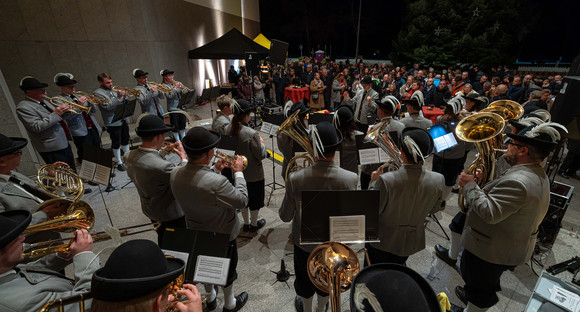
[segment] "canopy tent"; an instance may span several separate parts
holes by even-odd
[[[200,47],[189,51],[188,54],[190,59],[245,59],[245,52],[258,52],[261,59],[269,54],[269,50],[242,34],[238,29],[234,28],[222,36]]]
[[[268,49],[270,49],[271,43],[271,41],[261,33],[253,40],[253,41]]]

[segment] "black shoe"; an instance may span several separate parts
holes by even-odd
[[[567,175],[565,171],[561,171],[557,173],[559,174],[558,175],[565,179],[569,179],[569,177],[571,176]]]
[[[126,171],[124,164],[118,164],[117,166],[117,170],[122,171]]]
[[[464,303],[466,306],[467,304],[467,300],[465,290],[464,288],[460,286],[456,286],[455,289],[455,293],[458,299]]]
[[[244,224],[243,227],[243,231],[246,232],[250,232],[251,226],[250,224]]]
[[[214,288],[216,292],[216,296],[213,301],[207,303],[206,306],[206,311],[212,311],[216,309],[217,307],[217,295],[219,292],[219,288],[216,286],[212,287]]]
[[[295,308],[297,312],[302,312],[304,311],[303,302],[302,298],[300,296],[296,296],[294,301],[295,305]]]
[[[92,181],[89,181],[86,183],[92,186],[98,186],[99,184]]]
[[[461,188],[452,188],[451,191],[453,193],[458,194],[460,189]]]
[[[255,226],[251,225],[250,228],[249,232],[254,233],[255,233],[260,229],[264,227],[266,223],[265,219],[261,219],[257,221],[257,225]]]
[[[223,308],[223,312],[234,312],[239,310],[246,304],[248,299],[248,295],[246,292],[242,292],[242,293],[235,297],[236,301],[236,305],[234,308],[230,309],[229,309],[225,307]]]
[[[436,256],[442,260],[449,265],[453,267],[455,267],[457,260],[454,260],[450,258],[448,253],[449,251],[450,250],[444,247],[439,244],[436,244],[434,248],[435,250]]]
[[[452,303],[451,304],[450,302],[451,306],[450,312],[463,312],[464,310],[464,308],[458,306]]]
[[[92,190],[90,189],[84,189],[84,194],[88,194],[92,193]]]

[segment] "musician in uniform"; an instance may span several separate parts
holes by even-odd
[[[247,207],[240,210],[242,214],[244,223],[243,231],[255,233],[260,229],[264,227],[266,223],[265,219],[258,219],[259,211],[264,205],[265,191],[265,184],[264,171],[262,161],[267,155],[266,149],[263,141],[258,132],[248,126],[250,114],[255,108],[247,101],[240,98],[233,106],[233,112],[234,116],[231,123],[226,129],[228,135],[239,138],[236,150],[236,154],[246,156],[248,161],[247,167],[243,172],[247,185],[249,197]]]
[[[54,80],[55,84],[61,89],[61,94],[57,96],[57,97],[67,101],[73,102],[83,106],[91,108],[88,114],[83,112],[79,114],[69,111],[62,115],[66,122],[74,143],[77,149],[77,152],[79,163],[82,163],[84,148],[85,145],[91,145],[99,148],[101,143],[99,134],[100,128],[98,123],[92,114],[96,112],[96,107],[89,103],[85,96],[78,97],[75,93],[75,89],[77,81],[73,79],[73,75],[69,73],[59,73],[55,75]]]
[[[0,311],[37,311],[47,302],[57,299],[88,292],[92,275],[99,267],[98,257],[92,251],[92,238],[86,229],[77,230],[68,252],[48,255],[34,262],[26,264],[19,264],[23,259],[23,242],[25,238],[21,234],[31,222],[31,216],[28,211],[17,210],[0,213]],[[74,280],[69,279],[57,271],[72,263],[74,264]]]
[[[377,106],[377,115],[380,121],[387,124],[387,130],[397,146],[400,146],[402,132],[405,127],[401,122],[391,118],[400,102],[393,96],[387,95],[380,100],[376,100],[375,102]],[[381,164],[377,163],[378,164],[367,164],[361,166],[361,174],[360,181],[362,190],[367,190],[371,180],[372,172],[378,169]]]
[[[140,311],[147,312],[170,311],[169,307],[184,312],[202,312],[201,296],[195,285],[185,284],[176,294],[187,298],[187,302],[174,302],[174,287],[179,285],[175,282],[185,270],[185,264],[183,260],[176,258],[166,258],[159,246],[148,240],[138,239],[126,242],[116,248],[108,259],[104,267],[95,272],[91,284],[91,292],[93,297],[91,312],[105,312]]]
[[[157,86],[150,86],[148,83],[148,73],[140,69],[137,68],[133,70],[133,75],[137,82],[137,85],[133,89],[141,92],[137,97],[142,113],[147,113],[161,117],[163,116],[164,112],[163,108],[159,100],[164,98],[164,94],[158,90]]]
[[[409,256],[425,248],[425,235],[424,224],[427,216],[440,210],[443,192],[444,178],[441,174],[423,169],[424,158],[433,151],[433,141],[430,136],[425,130],[417,128],[405,128],[402,133],[401,154],[403,166],[394,171],[382,173],[382,168],[372,174],[370,189],[380,189],[379,222],[379,233],[380,243],[365,244],[372,264],[385,262],[396,263],[404,265]]]
[[[27,131],[29,137],[33,146],[47,164],[52,164],[58,161],[66,162],[72,170],[76,170],[74,157],[62,124],[64,124],[62,115],[69,110],[68,105],[64,104],[57,107],[52,106],[52,104],[46,102],[46,88],[48,84],[42,83],[35,78],[28,76],[22,79],[20,83],[20,88],[26,93],[26,99],[19,102],[16,109],[18,117]]]
[[[227,127],[231,122],[230,117],[229,117],[232,113],[232,106],[234,103],[236,101],[227,95],[220,95],[216,100],[219,110],[220,110],[213,119],[212,124],[212,130],[222,135],[226,135],[226,131]]]
[[[501,290],[500,279],[503,272],[528,261],[533,253],[539,226],[547,212],[550,199],[550,182],[541,163],[557,145],[560,138],[559,130],[566,129],[557,123],[546,123],[541,125],[527,127],[516,134],[506,134],[510,139],[505,156],[507,161],[512,167],[501,176],[480,188],[477,184],[473,175],[462,173],[459,177],[459,184],[469,208],[462,239],[465,248],[461,260],[461,274],[465,283],[465,287],[457,286],[454,293],[467,305],[466,311],[485,311],[499,301],[496,292]]]
[[[238,259],[237,244],[236,240],[241,228],[241,224],[237,216],[236,210],[246,207],[248,200],[248,192],[243,172],[243,161],[241,157],[237,157],[235,163],[230,166],[234,174],[235,181],[233,186],[226,178],[218,173],[225,167],[225,162],[222,158],[210,169],[209,164],[214,155],[214,149],[221,139],[219,134],[201,127],[194,127],[188,131],[183,141],[183,147],[189,157],[189,161],[187,165],[175,169],[171,175],[171,188],[177,202],[182,208],[185,214],[188,229],[230,234],[230,241],[228,253],[230,263],[227,282],[224,288],[224,312],[237,311],[243,307],[249,298],[246,292],[234,297],[233,292],[233,283],[237,278],[236,268]],[[211,293],[208,303],[209,311],[216,308],[216,292],[211,285],[206,285],[206,291]]]
[[[300,210],[302,191],[311,190],[355,190],[357,186],[357,175],[338,166],[334,163],[335,152],[341,144],[343,139],[341,133],[328,122],[321,122],[316,125],[316,132],[322,144],[318,148],[316,152],[317,156],[315,162],[312,167],[308,167],[290,174],[286,183],[286,190],[282,205],[279,210],[279,215],[282,221],[287,222],[292,221],[292,237],[294,245],[294,265],[296,277],[294,287],[297,295],[295,302],[297,311],[312,312],[313,298],[316,291],[318,303],[316,311],[324,311],[329,298],[327,293],[322,292],[313,285],[308,276],[307,269],[307,262],[310,252],[316,247],[312,245],[300,245],[300,239],[301,217]],[[310,138],[311,143],[316,138]]]
[[[154,222],[161,222],[161,226],[157,229],[159,245],[161,242],[166,228],[185,228],[186,226],[184,214],[180,206],[176,201],[171,190],[170,181],[171,172],[176,166],[171,162],[165,159],[165,151],[160,151],[165,142],[165,134],[173,130],[173,126],[167,126],[160,117],[153,115],[145,115],[139,121],[136,131],[137,135],[142,138],[142,145],[137,149],[130,152],[126,158],[127,174],[136,187],[139,194],[143,213]],[[168,152],[175,152],[181,159],[180,165],[187,164],[187,158],[180,141],[168,147]]]
[[[182,96],[186,95],[189,91],[185,91],[184,87],[181,82],[174,81],[174,72],[164,68],[160,73],[163,78],[162,85],[172,91],[164,95],[167,101],[167,112],[185,112],[185,107],[179,107],[179,103]],[[187,117],[181,113],[170,113],[170,124],[174,127],[173,134],[176,142],[180,142],[186,134],[185,128],[187,120],[186,119]]]
[[[294,156],[294,148],[293,150],[294,143],[293,139],[285,133],[280,130],[277,134],[277,144],[279,149],[283,156],[282,169],[282,175],[283,179],[286,179],[286,173],[288,164]],[[290,104],[288,109],[285,114],[287,118],[297,111],[301,111],[298,114],[298,119],[304,129],[307,130],[308,128],[308,115],[309,109],[301,102],[295,102],[297,103]]]
[[[337,107],[333,119],[333,124],[336,129],[340,131],[343,137],[343,140],[340,151],[340,167],[344,169],[352,172],[358,175],[358,155],[356,145],[356,136],[364,134],[356,129],[356,125],[354,121],[354,114],[353,109],[349,106],[340,105],[342,106]]]
[[[343,104],[347,105],[353,108],[355,118],[355,122],[359,131],[366,133],[368,129],[369,123],[367,116],[374,112],[377,107],[375,101],[379,99],[379,94],[375,90],[371,88],[372,80],[370,76],[365,76],[360,82],[364,90],[358,90],[351,100],[348,93],[344,94]]]
[[[423,129],[427,129],[433,125],[432,121],[424,117],[422,111],[423,97],[421,92],[416,92],[408,99],[402,100],[405,104],[407,111],[408,115],[399,121],[407,127],[414,127]]]
[[[94,95],[106,101],[108,105],[99,107],[106,131],[109,133],[111,141],[111,146],[115,158],[117,162],[117,169],[121,171],[125,171],[125,167],[121,155],[121,149],[125,154],[129,152],[129,138],[130,140],[129,129],[126,119],[120,119],[112,123],[116,108],[127,100],[125,93],[119,90],[113,90],[113,84],[111,76],[106,73],[102,73],[97,76],[100,86],[100,87],[94,91]]]

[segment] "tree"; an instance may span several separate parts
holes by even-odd
[[[410,3],[407,15],[403,20],[403,28],[393,43],[394,50],[389,57],[397,63],[419,63],[437,68],[443,68],[460,64],[478,64],[483,68],[487,68],[501,64],[512,64],[519,54],[519,45],[537,18],[538,14],[532,14],[536,6],[527,1],[509,0],[476,0],[467,2],[458,0],[415,0]]]

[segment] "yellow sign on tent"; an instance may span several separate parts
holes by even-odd
[[[268,49],[270,49],[271,41],[267,39],[264,35],[260,33],[253,41],[259,44]]]

